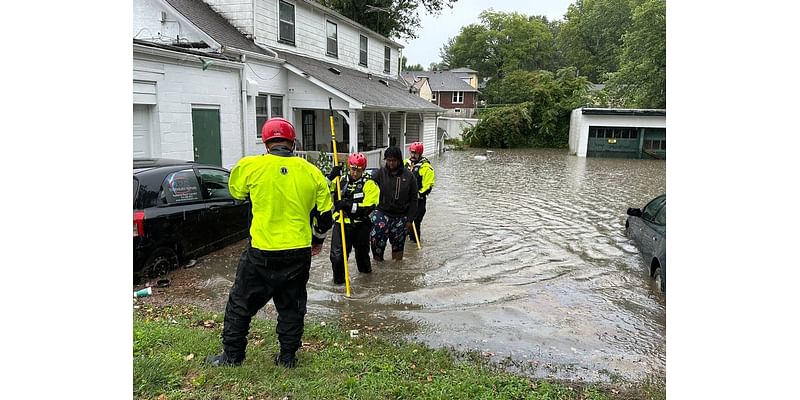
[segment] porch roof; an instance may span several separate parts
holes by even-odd
[[[285,59],[287,63],[301,70],[305,73],[342,92],[363,104],[364,108],[385,109],[419,112],[425,111],[432,112],[444,112],[444,109],[416,95],[409,93],[409,89],[405,83],[393,78],[367,73],[347,68],[342,66],[282,51],[277,51],[280,58]]]

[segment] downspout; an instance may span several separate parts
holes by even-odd
[[[247,85],[245,68],[246,64],[246,57],[243,53],[240,57],[241,62],[244,64],[240,72],[241,102],[241,124],[242,128],[241,141],[242,157],[246,156],[247,153],[246,148],[246,137],[248,136],[247,127]]]

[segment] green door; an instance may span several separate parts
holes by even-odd
[[[221,155],[220,128],[220,114],[218,109],[210,109],[192,108],[192,115],[194,161],[200,163],[204,163],[218,166],[222,166]]]
[[[639,158],[639,138],[638,129],[631,127],[590,126],[587,150],[587,157],[624,158]]]

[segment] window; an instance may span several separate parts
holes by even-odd
[[[368,40],[366,36],[360,35],[360,45],[359,64],[365,67],[369,66],[368,65]]]
[[[208,169],[200,168],[199,172],[205,192],[210,200],[227,199],[232,199],[228,188],[229,174],[225,171],[214,169]]]
[[[388,46],[384,46],[384,72],[388,73],[390,72],[391,64],[391,50]]]
[[[201,200],[200,187],[193,169],[188,169],[169,174],[162,184],[162,188],[160,196],[161,203],[174,204]]]
[[[452,93],[452,103],[457,104],[463,103],[464,97],[464,92],[460,91],[457,91]]]
[[[281,0],[279,3],[279,42],[295,45],[295,14],[294,5],[290,3]]]
[[[589,131],[589,138],[605,138],[628,139],[638,139],[638,133],[637,128],[631,127],[614,127],[590,126]]]
[[[326,26],[327,34],[327,49],[326,54],[333,57],[338,57],[338,28],[336,24],[330,21],[327,21],[327,28]]]
[[[260,95],[256,97],[256,136],[259,140],[261,137],[261,129],[263,125],[269,118],[276,117],[283,117],[283,96],[275,95]]]
[[[432,92],[432,97],[431,101],[436,101],[437,99],[437,93],[439,92]]]

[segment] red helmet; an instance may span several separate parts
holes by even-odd
[[[419,154],[422,154],[424,148],[422,143],[420,142],[415,142],[409,145],[409,151],[412,152]]]
[[[262,141],[265,143],[273,139],[282,139],[294,142],[296,138],[295,130],[292,124],[288,120],[278,117],[274,117],[265,122],[262,128]]]
[[[364,154],[359,152],[357,152],[349,156],[348,160],[348,164],[352,166],[353,165],[354,165],[362,169],[365,169],[367,165],[367,160]]]

